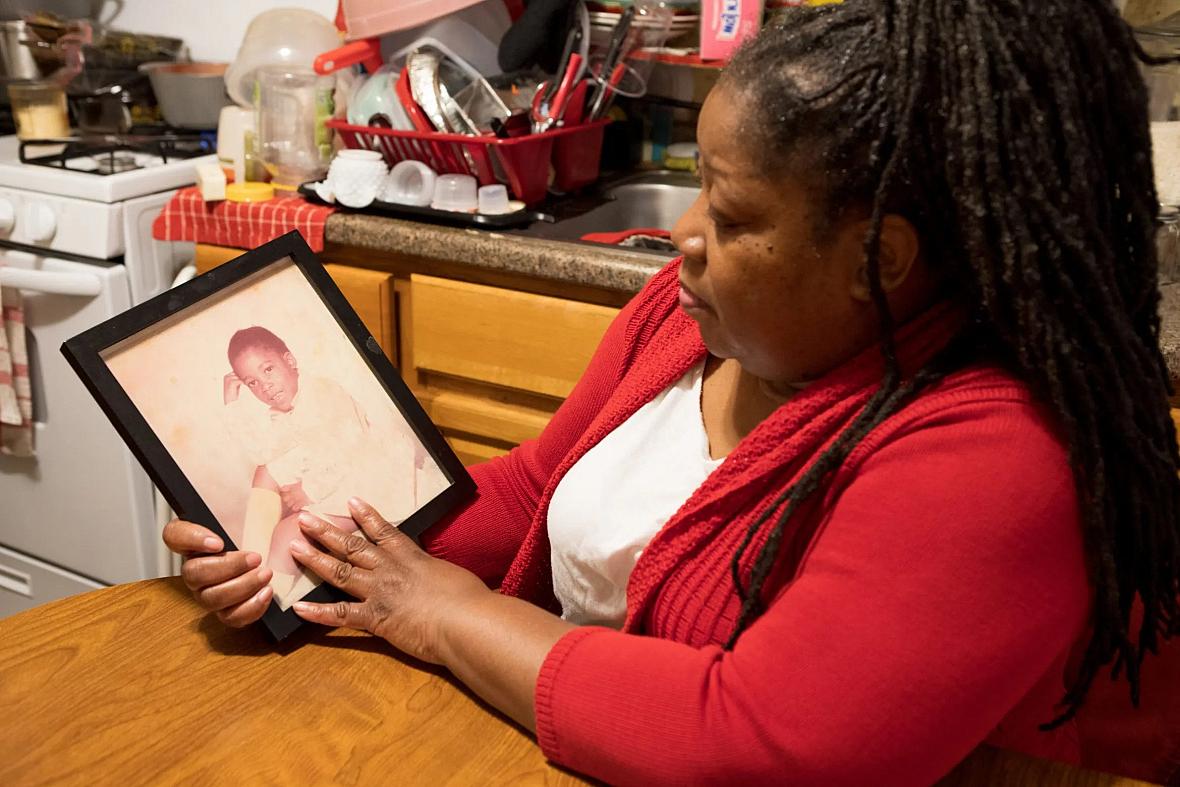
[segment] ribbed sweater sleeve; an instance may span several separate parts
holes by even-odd
[[[650,313],[661,308],[668,295],[668,277],[676,277],[676,268],[669,264],[622,309],[609,326],[580,380],[537,439],[526,441],[506,455],[468,469],[477,485],[476,499],[423,534],[421,543],[429,553],[469,569],[492,587],[498,586],[529,530],[543,494],[558,465],[605,404],[632,358],[650,336],[636,336],[636,330],[653,323]]]
[[[985,739],[1012,708],[1057,665],[1084,628],[1089,601],[1074,486],[1064,451],[1035,409],[1025,401],[985,397],[975,401],[926,401],[925,416],[911,420],[873,446],[842,483],[798,574],[729,652],[596,628],[579,629],[558,642],[542,667],[535,691],[538,740],[551,760],[614,784],[921,784],[935,781]]]

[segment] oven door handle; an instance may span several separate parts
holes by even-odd
[[[38,293],[77,296],[96,296],[102,291],[102,282],[98,276],[85,273],[71,273],[25,269],[12,267],[2,267],[0,271],[0,287],[12,287]]]

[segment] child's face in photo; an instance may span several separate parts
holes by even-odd
[[[296,362],[291,353],[279,353],[272,349],[257,347],[249,347],[240,352],[231,363],[235,374],[259,401],[275,409],[285,411],[291,409],[293,400],[298,390],[298,372]]]

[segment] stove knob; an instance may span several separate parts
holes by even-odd
[[[0,198],[0,233],[5,234],[11,233],[16,223],[15,208],[10,200]]]
[[[56,218],[51,208],[43,203],[30,203],[28,207],[27,224],[28,238],[35,243],[44,243],[50,241],[56,233]]]

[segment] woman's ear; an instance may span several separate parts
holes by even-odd
[[[893,292],[905,284],[915,269],[921,250],[920,238],[916,229],[908,220],[898,214],[888,214],[883,218],[879,248],[879,271],[881,286],[886,294]],[[850,292],[855,299],[868,302],[872,300],[867,267],[862,254]],[[857,222],[856,229],[862,239],[867,236],[870,221]]]

